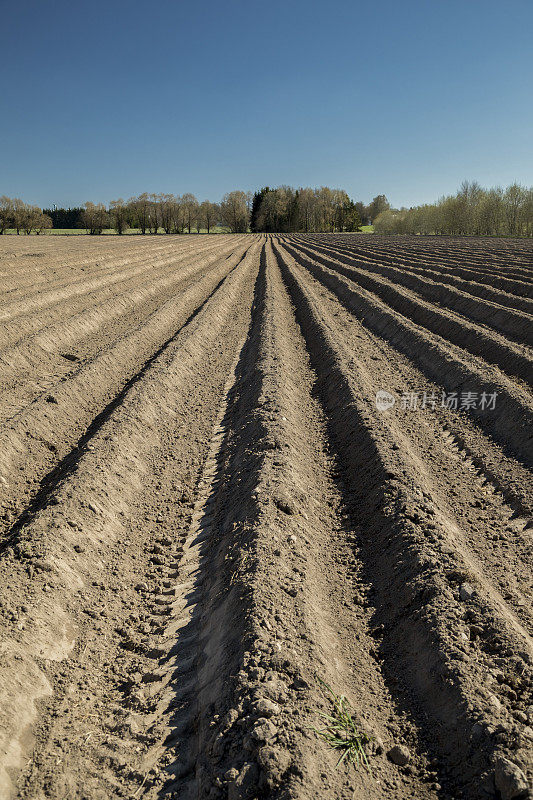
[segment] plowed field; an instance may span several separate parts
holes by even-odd
[[[82,800],[121,798],[339,800],[525,798],[533,775],[533,644],[532,639],[533,437],[533,245],[530,241],[295,234],[179,237],[0,237],[0,798]],[[334,696],[344,695],[368,762],[352,763],[326,741],[324,714],[335,715]]]

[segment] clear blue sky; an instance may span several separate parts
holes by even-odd
[[[374,3],[355,0],[246,0],[205,1],[75,0],[0,0],[1,89],[0,94],[0,193],[45,206],[110,200],[146,191],[191,193],[217,201],[225,191],[283,184],[340,187],[364,202],[384,192],[395,206],[424,202],[456,190],[464,177],[484,184],[533,183],[533,1],[523,0],[384,0]]]

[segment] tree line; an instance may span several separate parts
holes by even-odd
[[[378,195],[367,207],[361,202],[354,202],[344,190],[322,187],[318,189],[306,188],[295,189],[289,186],[282,186],[275,189],[264,187],[253,195],[250,218],[250,229],[254,232],[330,232],[357,231],[364,225],[368,225],[381,213],[390,207],[385,195]]]
[[[465,181],[455,195],[443,197],[435,203],[400,209],[391,208],[385,194],[377,195],[368,205],[352,200],[344,190],[325,188],[264,187],[255,193],[239,191],[228,192],[218,204],[207,200],[201,202],[191,193],[181,195],[144,193],[126,200],[120,198],[108,204],[87,202],[81,207],[40,209],[17,198],[0,197],[0,234],[11,228],[19,233],[40,233],[51,228],[61,229],[80,228],[95,236],[110,228],[123,235],[128,229],[138,230],[142,234],[155,233],[177,234],[205,231],[210,232],[219,225],[234,233],[257,232],[331,232],[358,231],[363,226],[373,224],[375,233],[405,234],[533,236],[533,188],[527,189],[515,183],[505,189],[498,188],[484,189],[476,182]]]
[[[139,230],[141,234],[163,232],[169,234],[205,230],[209,233],[216,225],[223,225],[237,233],[248,231],[252,194],[239,191],[226,193],[219,204],[206,200],[200,203],[193,194],[178,196],[167,194],[141,194],[126,201],[122,198],[111,201],[108,207],[101,203],[86,202],[83,207],[42,209],[29,205],[18,199],[12,199],[5,196],[0,197],[0,235],[8,229],[16,230],[17,234],[34,232],[41,233],[45,228],[68,229],[85,229],[91,235],[100,234],[105,230],[112,228],[119,234],[124,234],[130,228]]]
[[[533,187],[528,189],[515,183],[504,189],[499,187],[488,189],[483,188],[476,182],[465,181],[455,195],[442,197],[435,203],[408,208],[384,210],[374,221],[375,233],[402,234],[497,236],[533,237]]]
[[[11,228],[16,230],[17,234],[24,233],[29,234],[33,231],[39,234],[44,230],[53,227],[52,219],[39,207],[27,204],[18,198],[12,199],[5,196],[0,196],[0,234],[3,234],[6,229]]]
[[[205,231],[210,232],[215,226],[222,226],[236,233],[252,232],[327,231],[353,231],[370,222],[389,206],[384,194],[376,197],[368,206],[350,199],[345,191],[326,187],[317,189],[282,186],[275,189],[265,187],[256,193],[237,191],[226,193],[219,204],[206,200],[200,203],[192,193],[180,195],[144,193],[126,200],[122,199],[112,200],[108,207],[101,203],[86,202],[83,206],[68,209],[55,207],[42,210],[17,199],[0,197],[0,233],[12,228],[18,233],[40,233],[47,228],[64,229],[85,229],[91,235],[101,234],[104,230],[113,229],[119,234],[123,234],[129,229],[139,230],[141,234],[155,233],[177,234]]]

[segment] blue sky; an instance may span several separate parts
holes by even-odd
[[[363,202],[383,192],[395,206],[418,204],[456,190],[463,179],[476,179],[484,185],[533,184],[533,3],[529,0],[384,0],[380,2],[291,0],[204,2],[117,0],[16,0],[0,0],[1,89],[0,94],[0,193],[41,205],[75,205],[87,200],[104,201],[148,191],[194,194],[217,201],[225,191],[281,184],[341,187]]]

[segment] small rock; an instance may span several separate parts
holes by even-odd
[[[80,553],[86,552],[85,551],[85,547],[79,544],[76,544],[74,547],[75,552]]]
[[[529,788],[527,779],[522,770],[516,764],[501,756],[496,763],[494,778],[496,787],[499,791],[501,796],[501,800],[520,800],[529,797]]]
[[[461,601],[466,602],[470,601],[474,597],[475,592],[474,588],[469,584],[465,582],[460,586],[459,590],[459,594]]]
[[[44,572],[53,572],[54,569],[52,564],[48,561],[40,559],[35,560],[33,564],[34,568],[40,570]]]
[[[404,766],[408,764],[411,758],[411,754],[407,747],[403,745],[395,745],[388,751],[387,755],[390,760],[395,764],[399,766]]]
[[[234,768],[230,768],[224,775],[224,779],[229,782],[235,781],[239,774],[238,770]]]
[[[499,699],[494,694],[490,694],[488,698],[488,701],[494,710],[499,711],[501,710],[501,703]]]

